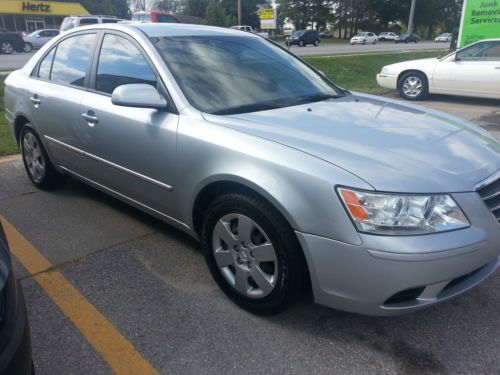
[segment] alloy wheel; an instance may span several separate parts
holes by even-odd
[[[403,83],[403,91],[405,95],[411,98],[414,98],[420,95],[422,91],[423,87],[423,83],[422,82],[419,78],[414,76],[409,76],[411,77],[407,77]]]
[[[45,169],[46,163],[39,144],[35,136],[30,132],[26,132],[22,144],[23,157],[25,161],[32,178],[35,182],[39,182],[43,180],[45,173]]]
[[[217,265],[226,282],[235,290],[246,297],[256,299],[266,297],[274,290],[278,277],[278,262],[276,252],[267,234],[255,221],[242,214],[231,213],[223,216],[216,224],[213,230],[212,241],[212,247]]]
[[[12,43],[5,41],[0,44],[0,49],[3,54],[11,54],[13,51],[13,47]]]

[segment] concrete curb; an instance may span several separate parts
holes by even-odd
[[[11,155],[0,157],[0,164],[8,163],[11,162],[21,160],[21,154],[14,154],[16,155]]]

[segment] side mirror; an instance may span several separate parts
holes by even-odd
[[[459,58],[458,54],[455,54],[454,57],[454,61],[462,61],[460,57]]]
[[[40,38],[41,37],[40,34],[38,34],[34,37],[36,38]]]
[[[156,88],[148,84],[127,84],[119,86],[113,91],[111,100],[114,105],[143,108],[163,109],[167,107],[167,100],[158,92]]]

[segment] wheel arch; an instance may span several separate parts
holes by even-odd
[[[430,84],[428,76],[425,72],[419,69],[408,69],[404,70],[400,73],[399,74],[397,80],[397,86],[398,88],[401,78],[406,74],[412,72],[420,73],[425,77],[428,89],[430,88]]]
[[[22,128],[28,123],[32,124],[31,123],[31,121],[23,114],[17,114],[14,121],[13,125],[14,129],[14,133],[15,139],[19,147],[20,141],[20,137]],[[33,130],[36,131],[36,129]]]
[[[292,229],[296,229],[296,224],[292,217],[279,201],[271,194],[252,182],[244,179],[233,176],[221,176],[221,178],[211,180],[206,182],[196,193],[191,212],[191,217],[194,231],[198,234],[200,233],[203,218],[211,202],[216,198],[222,194],[230,192],[246,192],[257,195],[272,205],[285,219],[288,222]]]

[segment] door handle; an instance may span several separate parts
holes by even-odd
[[[35,94],[34,95],[30,97],[30,100],[33,104],[35,108],[38,108],[39,104],[40,106],[41,101],[38,96],[39,95]]]
[[[498,66],[493,69],[500,70],[500,66]]]
[[[95,115],[94,111],[90,110],[86,113],[83,113],[81,116],[85,119],[90,127],[94,127],[97,122],[98,124],[98,119]]]

